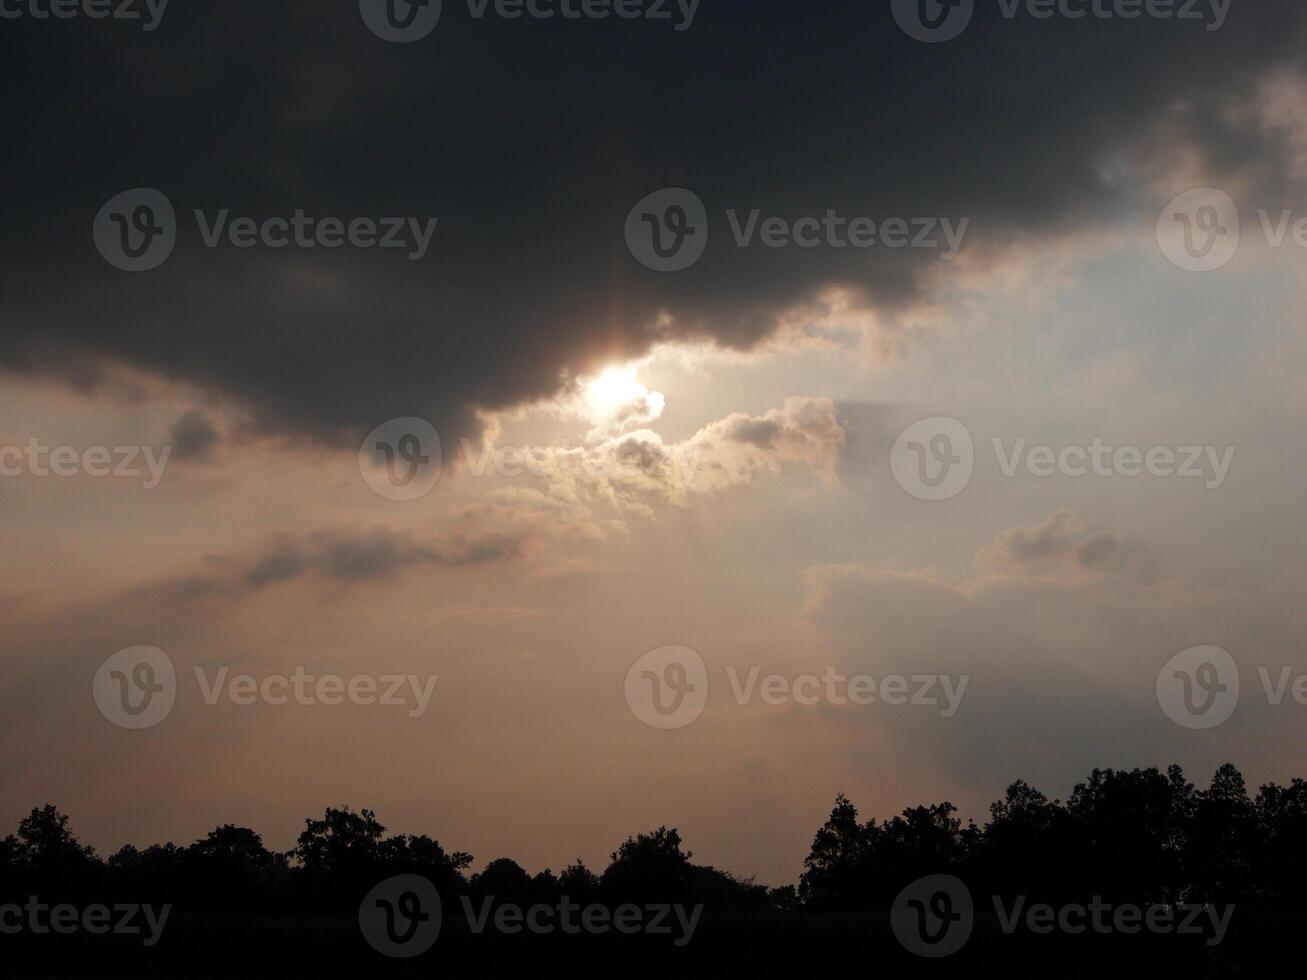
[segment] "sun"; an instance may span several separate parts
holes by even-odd
[[[583,397],[592,415],[596,417],[610,416],[625,406],[649,395],[649,390],[636,379],[636,368],[611,366],[582,386]]]

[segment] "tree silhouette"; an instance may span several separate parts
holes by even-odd
[[[1021,780],[1011,784],[980,827],[962,822],[949,802],[907,808],[884,822],[861,820],[853,802],[839,794],[827,821],[816,831],[797,886],[769,889],[694,861],[676,828],[662,826],[620,842],[601,875],[578,859],[556,876],[547,868],[534,874],[509,858],[493,859],[469,879],[472,855],[444,849],[432,836],[388,835],[371,809],[327,808],[320,819],[307,819],[293,851],[271,852],[254,830],[224,823],[190,845],[125,846],[104,860],[78,841],[67,817],[52,805],[33,810],[0,845],[0,905],[39,896],[42,902],[127,901],[177,904],[183,944],[247,939],[265,956],[270,938],[308,916],[335,923],[354,921],[364,894],[394,875],[417,874],[436,885],[451,936],[467,935],[460,895],[473,896],[473,906],[555,904],[565,896],[577,906],[674,903],[714,910],[722,949],[737,957],[740,941],[761,941],[775,929],[819,930],[828,919],[841,937],[848,916],[882,915],[906,885],[929,875],[952,874],[963,880],[975,896],[1003,896],[1060,905],[1071,903],[1249,905],[1275,910],[1264,929],[1278,928],[1279,917],[1304,905],[1307,782],[1264,786],[1252,799],[1237,768],[1218,768],[1206,790],[1196,790],[1180,769],[1094,770],[1062,803]],[[312,940],[341,952],[360,949],[354,926]],[[467,973],[509,968],[498,951],[488,960],[467,960]],[[1208,970],[1211,954],[1202,945],[1185,969]],[[35,956],[48,958],[51,947],[28,935]],[[600,973],[621,973],[621,960],[603,961]],[[1080,951],[1073,962],[1088,969],[1097,961]],[[80,960],[64,972],[82,976]],[[1252,962],[1246,943],[1240,955]]]
[[[299,835],[293,855],[308,873],[331,876],[351,875],[370,870],[380,863],[381,851],[380,845],[385,829],[376,819],[372,811],[365,809],[356,814],[345,806],[339,808],[327,808],[321,820],[306,819],[306,829]]]
[[[604,891],[625,901],[645,902],[654,901],[679,901],[688,894],[691,853],[681,851],[681,839],[678,830],[660,827],[651,833],[639,834],[624,841],[612,855],[610,864],[603,874],[601,882]]]
[[[531,876],[513,860],[506,858],[500,858],[490,862],[482,872],[472,877],[470,884],[472,892],[479,896],[492,896],[498,899],[520,903],[530,903],[534,895],[533,881]]]
[[[90,869],[96,861],[94,849],[81,845],[68,827],[69,819],[53,806],[49,805],[32,811],[29,816],[20,821],[16,837],[20,862],[33,871],[41,875],[78,874]]]
[[[858,907],[869,901],[870,891],[863,886],[876,822],[871,820],[865,827],[857,822],[858,811],[845,795],[839,794],[830,817],[816,835],[809,854],[804,861],[805,870],[801,878],[799,893],[801,900],[815,908],[823,910]]]
[[[600,886],[600,877],[588,869],[579,857],[573,864],[567,866],[559,876],[558,885],[560,892],[571,897],[578,902],[587,902],[598,894]]]
[[[1248,795],[1242,775],[1228,763],[1217,770],[1209,790],[1197,794],[1193,805],[1188,837],[1186,877],[1191,883],[1189,900],[1212,901],[1219,898],[1243,903],[1252,899],[1255,891],[1254,868],[1258,846],[1258,819],[1256,807]]]

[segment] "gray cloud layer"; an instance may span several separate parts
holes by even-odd
[[[963,38],[939,47],[908,41],[881,3],[705,2],[691,31],[643,22],[474,20],[452,2],[434,35],[415,45],[384,44],[364,29],[353,4],[227,2],[220,7],[175,4],[154,33],[99,20],[5,22],[6,144],[0,251],[8,276],[0,329],[0,363],[91,384],[115,361],[201,385],[246,405],[257,429],[348,445],[381,420],[411,413],[431,418],[448,438],[475,432],[474,412],[552,393],[564,375],[668,337],[694,337],[745,348],[772,332],[780,314],[839,284],[888,314],[922,299],[942,265],[934,251],[735,248],[723,215],[728,208],[767,215],[968,216],[972,224],[964,254],[988,253],[1017,236],[1088,228],[1118,216],[1133,202],[1121,166],[1160,167],[1185,147],[1217,174],[1254,170],[1268,187],[1280,181],[1278,138],[1247,112],[1260,78],[1278,64],[1300,62],[1307,9],[1291,0],[1239,4],[1219,33],[1180,21],[1005,20],[986,7]],[[395,251],[204,248],[191,210],[236,216],[439,217],[430,252],[418,263]],[[646,271],[627,254],[622,231],[628,209],[651,190],[687,186],[704,198],[715,229],[703,262],[675,276]],[[168,193],[183,224],[175,254],[160,270],[134,277],[109,268],[93,250],[90,223],[106,199],[137,185]]]

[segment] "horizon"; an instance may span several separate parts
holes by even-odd
[[[84,846],[88,846],[100,860],[106,861],[122,850],[174,846],[183,849],[200,845],[215,832],[233,829],[253,831],[272,854],[285,857],[300,867],[297,840],[304,830],[292,837],[289,847],[276,846],[275,839],[266,837],[256,828],[242,828],[221,820],[189,844],[179,844],[175,841],[127,841],[113,847],[103,848],[81,838],[77,831],[76,815],[65,813],[53,802],[31,808],[33,812],[51,807],[68,819],[68,829]],[[578,863],[590,869],[602,869],[606,860],[587,860],[583,854],[535,868],[519,864],[510,854],[482,858],[472,853],[466,876],[474,882],[477,875],[504,861],[517,865],[529,875],[546,875]],[[374,817],[384,830],[400,837],[423,836],[444,844],[457,843],[441,839],[435,828],[392,827],[384,821],[384,815],[365,806],[353,807],[348,803],[339,802],[322,808],[329,817],[332,812]],[[887,824],[919,807],[951,806],[948,800],[909,802],[891,814],[868,814],[859,809],[860,814],[874,823]],[[745,869],[716,868],[739,881],[763,886],[769,889],[782,889],[796,885],[803,875],[797,874],[792,880],[781,882],[760,881]],[[1076,781],[1074,789],[1083,790],[1098,776],[1137,776],[1141,774],[1160,774],[1160,770],[1155,767],[1145,770],[1098,770]],[[995,800],[982,820],[953,809],[953,815],[962,827],[974,827],[982,830],[995,818],[991,809],[1005,802],[1001,798]],[[624,835],[624,840],[668,830],[678,834],[680,828],[650,825],[646,829]],[[1267,789],[1282,788],[1273,783],[1249,788],[1248,798],[1253,801]],[[1064,796],[1039,793],[1055,806],[1065,806]],[[831,802],[837,807],[843,802],[857,806],[857,802],[838,792]],[[1021,785],[1040,793],[1040,786],[1031,786],[1020,779],[1014,779],[1004,791]],[[1214,785],[1223,771],[1232,765],[1227,763],[1214,772],[1211,781]],[[610,862],[620,849],[620,839],[608,853]],[[1199,780],[1191,785],[1200,792],[1211,790]],[[303,824],[312,825],[318,818],[311,815],[303,819]],[[693,841],[686,840],[688,856],[694,854]],[[1294,777],[1293,783],[1303,783],[1303,777]],[[710,862],[701,866],[715,867]]]

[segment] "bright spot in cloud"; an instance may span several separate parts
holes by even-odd
[[[583,386],[583,395],[592,415],[599,418],[609,417],[624,407],[649,394],[649,390],[636,379],[636,369],[632,367],[620,367],[614,366],[606,369],[599,375]]]
[[[590,434],[590,439],[605,439],[614,437],[632,428],[646,425],[660,417],[665,406],[665,397],[660,393],[651,390],[637,380],[635,366],[612,366],[581,386],[582,412],[595,427]]]

